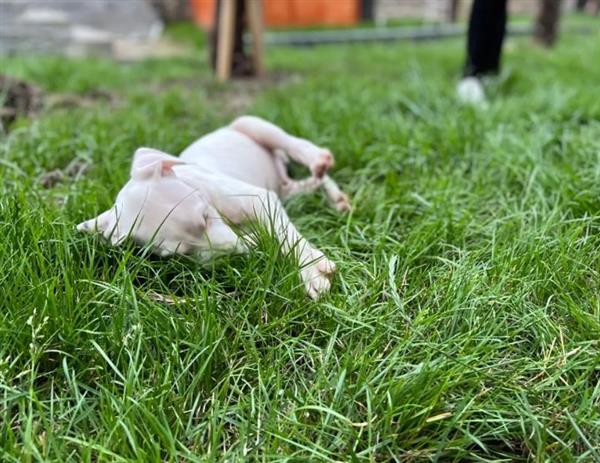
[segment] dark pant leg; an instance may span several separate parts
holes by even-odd
[[[498,72],[500,67],[500,57],[506,28],[507,14],[507,0],[474,0],[470,16],[467,43],[467,57],[463,76],[476,76]]]

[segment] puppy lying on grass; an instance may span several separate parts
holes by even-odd
[[[231,229],[230,224],[241,224],[247,221],[256,221],[273,231],[285,252],[293,251],[300,265],[300,274],[308,295],[315,299],[330,289],[330,277],[336,270],[335,265],[301,235],[290,221],[280,200],[304,192],[311,192],[321,187],[336,209],[346,211],[350,206],[348,197],[326,173],[333,164],[333,157],[329,150],[317,146],[307,140],[291,136],[278,127],[257,117],[242,116],[228,126],[204,136],[185,149],[178,158],[150,148],[139,148],[134,155],[130,179],[117,195],[115,205],[100,215],[77,226],[79,231],[100,232],[115,245],[131,235],[138,243],[150,245],[156,253],[165,256],[176,254],[196,254],[206,258],[225,252],[239,253],[246,251],[249,240],[243,240]],[[288,177],[286,165],[289,158],[308,167],[313,175],[297,182]]]

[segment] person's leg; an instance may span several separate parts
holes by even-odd
[[[467,57],[463,73],[464,77],[485,75],[499,72],[502,46],[505,34],[507,17],[507,0],[474,0],[470,16],[467,41]]]

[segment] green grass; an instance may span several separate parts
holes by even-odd
[[[463,41],[270,50],[267,66],[288,79],[260,90],[247,109],[336,152],[335,179],[353,196],[354,210],[348,217],[336,214],[318,195],[295,198],[286,207],[299,229],[339,265],[331,294],[318,303],[306,299],[292,263],[279,257],[275,244],[267,239],[248,257],[223,258],[206,267],[185,258],[161,260],[130,244],[116,250],[97,238],[75,234],[74,225],[108,207],[127,176],[133,150],[143,144],[176,153],[197,137],[227,122],[236,112],[230,101],[255,88],[246,84],[216,85],[209,76],[204,56],[122,65],[102,60],[8,59],[3,64],[10,73],[31,79],[53,92],[86,94],[95,89],[109,89],[116,97],[83,108],[51,108],[34,120],[20,119],[0,143],[0,461],[12,461],[599,461],[600,455],[600,80],[600,35],[565,36],[554,51],[535,50],[527,39],[508,43],[503,77],[490,88],[491,107],[483,113],[457,104],[452,94],[462,59]],[[76,159],[90,164],[85,174],[44,190],[39,181],[44,172],[66,166]],[[175,305],[156,300],[155,293],[177,298]]]

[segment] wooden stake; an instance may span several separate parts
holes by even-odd
[[[252,38],[252,43],[253,51],[252,56],[254,64],[255,72],[259,76],[264,74],[264,42],[263,38],[264,32],[262,6],[262,0],[246,0],[246,9],[249,27]]]
[[[220,9],[217,42],[216,71],[218,80],[222,82],[230,79],[231,73],[233,56],[235,17],[236,4],[235,0],[221,0]]]

